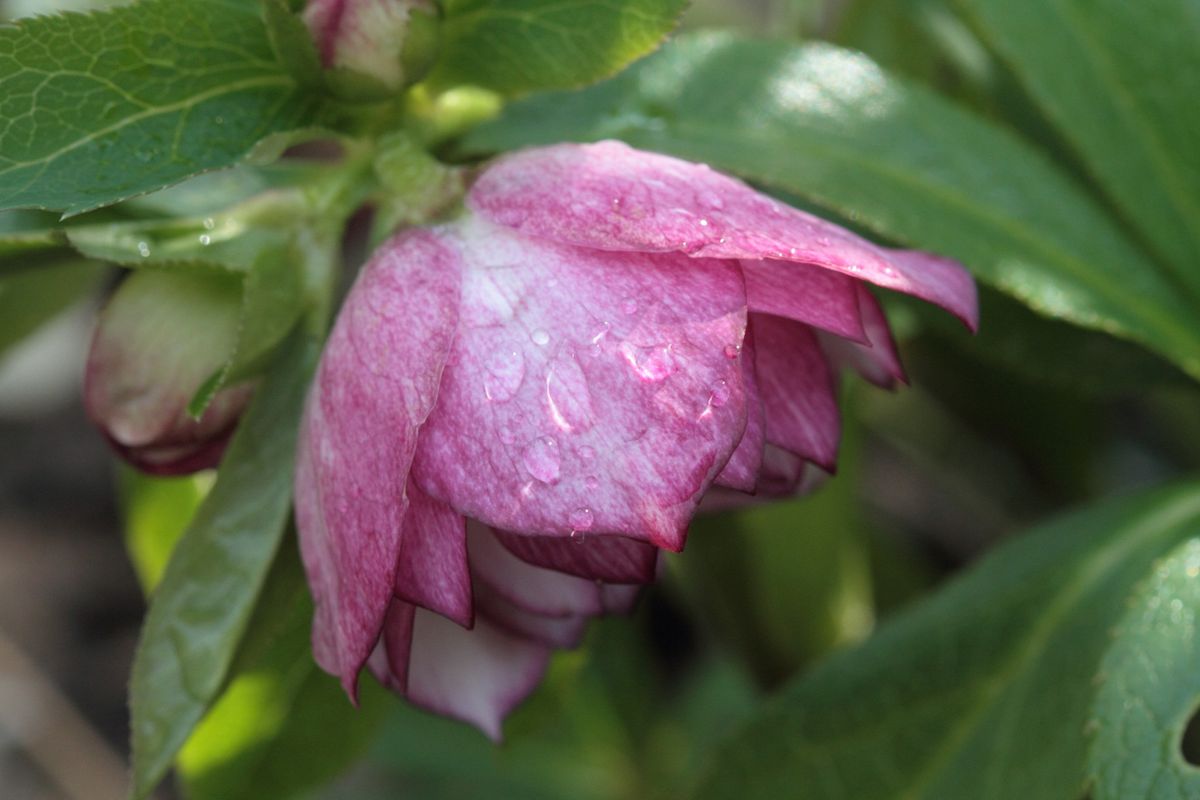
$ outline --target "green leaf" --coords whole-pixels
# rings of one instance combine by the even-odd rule
[[[1083,795],[1087,748],[1085,731],[1099,665],[1131,587],[1147,573],[1155,559],[1177,543],[1200,534],[1200,484],[1189,483],[1104,502],[1040,527],[1001,547],[930,599],[896,617],[861,647],[835,655],[798,680],[767,706],[713,758],[700,798],[780,798],[802,793],[806,798],[909,798],[1063,800]]]
[[[890,78],[865,57],[826,45],[760,41],[717,33],[682,37],[612,81],[581,92],[541,96],[515,104],[497,121],[469,134],[465,148],[477,152],[565,140],[623,139],[635,146],[697,160],[817,202],[888,237],[963,260],[978,278],[1010,293],[1042,313],[1137,341],[1164,354],[1200,378],[1200,313],[1186,303],[1149,260],[1124,238],[1115,223],[1064,174],[1023,141],[920,87]]]
[[[0,274],[0,359],[7,350],[29,334],[80,299],[95,286],[105,270],[99,265],[68,253],[64,257],[39,267]],[[4,240],[0,236],[0,248]]]
[[[1157,566],[1148,581],[1136,592],[1101,667],[1102,682],[1093,706],[1095,736],[1088,755],[1093,800],[1122,800],[1126,798],[1185,799],[1200,796],[1200,770],[1185,761],[1181,745],[1185,728],[1200,696],[1200,638],[1196,627],[1200,610],[1200,537],[1183,543]]]
[[[393,702],[372,680],[362,682],[358,709],[350,703],[337,681],[320,670],[312,658],[310,639],[312,606],[294,541],[284,541],[240,650],[234,679],[179,753],[179,769],[188,800],[285,800],[332,778],[366,748]]]
[[[280,344],[302,314],[305,303],[302,275],[298,265],[303,262],[294,243],[291,247],[264,251],[244,278],[237,339],[223,366],[200,388],[189,403],[188,410],[193,417],[199,418],[217,393],[226,385],[256,375],[268,357]]]
[[[439,90],[467,83],[507,94],[581,86],[612,75],[632,61],[654,50],[675,26],[687,0],[495,0],[449,0],[442,25],[442,50],[428,81]]]
[[[290,509],[293,454],[301,408],[317,349],[314,343],[296,333],[257,394],[223,458],[218,479],[173,554],[149,609],[134,663],[130,694],[132,734],[134,798],[145,798],[168,769],[176,753],[226,681],[228,669],[281,540]]]
[[[0,27],[0,183],[0,208],[39,207],[75,214],[171,184],[193,174],[233,164],[247,154],[263,136],[307,125],[316,109],[275,58],[255,4],[228,0],[148,0],[100,13],[37,17]]]
[[[1200,11],[1193,0],[958,0],[973,16],[984,35],[1009,62],[1034,99],[1085,159],[1086,165],[1121,210],[1200,297],[1200,106],[1195,102],[1200,93]]]
[[[122,465],[119,475],[126,547],[143,590],[148,596],[160,581],[174,548],[188,527],[213,484],[214,472],[206,471],[187,476],[166,478],[147,475]]]

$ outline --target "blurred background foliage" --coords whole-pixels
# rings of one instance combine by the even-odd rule
[[[237,656],[244,668],[185,749],[179,763],[179,787],[160,791],[207,799],[284,798],[299,790],[338,800],[487,797],[605,800],[681,797],[695,789],[714,749],[770,694],[830,654],[864,640],[877,626],[1020,529],[1083,500],[1160,482],[1195,468],[1200,459],[1200,391],[1175,367],[1133,344],[1041,316],[992,288],[982,288],[983,327],[973,339],[916,303],[886,297],[913,385],[891,395],[848,379],[841,392],[845,429],[838,476],[810,497],[699,519],[683,556],[670,558],[665,578],[648,592],[631,618],[596,623],[582,648],[556,657],[545,684],[506,724],[506,744],[496,748],[473,729],[411,709],[381,692],[368,691],[358,714],[343,702],[335,684],[306,663],[307,613],[295,563],[278,565],[267,587],[289,611],[261,641],[246,643]],[[97,263],[59,253],[46,271],[0,275],[0,648],[0,674],[21,676],[35,709],[0,683],[0,785],[9,799],[73,798],[83,785],[99,800],[127,756],[122,705],[127,664],[140,611],[135,579],[148,591],[213,478],[153,479],[106,467],[99,436],[86,431],[75,394],[88,325],[105,272]],[[1086,188],[1097,184],[1013,75],[953,0],[697,0],[683,21],[684,30],[718,27],[784,40],[826,40],[864,53],[888,71],[929,87],[1026,139]],[[0,18],[105,5],[84,0],[0,0]],[[61,753],[29,730],[36,719],[73,748]],[[46,281],[37,306],[5,299],[26,295],[19,282]],[[134,571],[117,556],[122,528]],[[120,486],[120,513],[104,497],[111,485]],[[346,775],[341,771],[360,751],[366,754]],[[324,790],[307,787],[337,777]]]

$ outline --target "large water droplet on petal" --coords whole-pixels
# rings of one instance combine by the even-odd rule
[[[569,514],[568,522],[573,533],[590,530],[594,523],[594,515],[590,508],[583,507],[574,510]]]
[[[722,380],[718,380],[711,386],[711,393],[709,401],[710,405],[718,408],[724,406],[729,400],[731,395],[731,391],[726,381]]]
[[[505,346],[492,355],[485,365],[484,390],[486,398],[493,401],[506,401],[516,393],[522,384],[525,372],[524,358],[520,349],[515,344]]]
[[[523,464],[531,476],[542,483],[552,484],[558,481],[560,474],[561,460],[557,442],[553,437],[545,436],[533,440],[526,448],[523,458]]]
[[[531,339],[537,346],[546,346],[550,341],[550,335],[545,329],[536,329],[531,334]]]
[[[678,366],[670,345],[637,346],[627,342],[623,342],[620,348],[622,356],[638,376],[647,381],[662,381],[677,371]]]
[[[557,427],[565,432],[574,432],[590,428],[594,421],[594,413],[586,377],[575,358],[570,352],[564,352],[556,356],[548,369],[545,380],[545,391],[547,403],[551,418]]]

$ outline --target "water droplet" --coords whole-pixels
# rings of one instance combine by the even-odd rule
[[[724,351],[726,357],[731,359],[736,358],[740,355],[742,347],[740,345],[729,345],[725,346]]]
[[[710,208],[717,209],[723,209],[725,204],[721,197],[715,194],[710,194],[705,197],[705,202]]]
[[[537,346],[546,346],[550,341],[550,335],[545,329],[536,329],[531,334],[531,339]]]
[[[699,221],[700,226],[705,227],[707,227],[709,224],[708,220],[702,217]]]
[[[585,478],[584,485],[589,490],[595,490],[599,488],[600,483],[598,477],[594,475],[590,475]]]
[[[582,507],[571,512],[568,519],[573,534],[589,530],[594,525],[594,515],[590,508]]]
[[[216,225],[215,221],[212,217],[208,217],[203,220],[202,224],[205,229],[210,231],[214,229]]]
[[[559,480],[561,464],[557,441],[553,437],[544,436],[533,440],[526,448],[523,459],[523,464],[531,476],[542,483],[553,484]]]
[[[793,247],[794,248],[789,248],[789,255],[794,257],[797,253],[797,249]]]
[[[137,248],[138,252],[141,257],[149,257],[151,253],[150,247],[147,242],[143,241],[137,243]]]
[[[546,373],[545,384],[545,395],[552,422],[563,432],[573,432],[590,428],[593,423],[594,415],[586,377],[572,353],[564,352],[556,356]]]
[[[633,298],[626,298],[621,305],[621,310],[624,314],[629,315],[636,313],[638,306],[637,301]]]
[[[503,347],[490,358],[485,366],[487,373],[484,378],[484,393],[488,400],[503,402],[511,398],[518,390],[522,384],[525,372],[524,358],[519,348],[514,343]]]
[[[207,246],[211,244],[211,236],[207,234],[202,234],[198,237],[199,243],[203,246]]]
[[[711,386],[711,395],[709,399],[709,404],[713,407],[722,407],[727,403],[731,395],[731,391],[725,380],[719,380]]]
[[[595,456],[595,449],[589,446],[585,445],[579,448],[577,452],[580,458],[586,461],[592,460]]]
[[[677,371],[678,366],[670,345],[655,345],[644,347],[633,345],[628,342],[623,342],[620,348],[623,357],[639,377],[649,381],[662,381]]]

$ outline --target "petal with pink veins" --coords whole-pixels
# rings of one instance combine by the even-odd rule
[[[550,651],[546,645],[513,635],[481,618],[472,630],[466,630],[441,616],[418,608],[413,622],[411,655],[408,668],[407,697],[414,703],[435,712],[471,723],[495,741],[501,740],[503,718],[533,691],[545,671]]]
[[[558,648],[575,648],[581,641],[591,616],[583,615],[559,616],[546,616],[532,612],[512,602],[485,584],[481,584],[476,599],[479,615],[508,632]]]
[[[755,371],[755,349],[752,330],[748,328],[743,347],[738,357],[741,363],[747,420],[742,439],[715,481],[715,485],[750,493],[755,490],[762,465],[765,436],[765,423],[763,405],[758,389]]]
[[[749,312],[768,313],[805,323],[841,337],[865,343],[867,339],[861,318],[857,289],[861,282],[840,273],[807,264],[782,262],[770,260],[744,260],[740,262],[745,280]]]
[[[591,580],[625,583],[646,583],[654,580],[658,549],[647,543],[615,535],[593,534],[578,534],[574,537],[530,536],[496,530],[495,535],[507,550],[529,564]]]
[[[823,331],[816,331],[819,342],[830,362],[836,368],[849,367],[854,369],[870,382],[885,389],[894,388],[897,382],[907,383],[907,379],[887,320],[879,303],[865,286],[858,286],[858,296],[867,344],[862,344],[831,335]]]
[[[359,670],[372,652],[392,597],[407,503],[405,491],[419,429],[434,405],[444,362],[450,347],[459,301],[460,270],[454,253],[428,231],[414,231],[387,242],[364,268],[345,303],[327,343],[306,406],[297,456],[296,513],[302,555],[316,606],[313,630],[314,654],[320,666],[341,678],[344,687],[353,696]]]
[[[465,627],[471,627],[473,619],[470,572],[467,559],[465,519],[448,506],[429,497],[410,479],[407,489],[409,506],[403,522],[400,551],[395,578],[395,597],[439,613]]]
[[[834,394],[833,376],[812,330],[806,325],[771,315],[754,314],[750,319],[753,332],[757,383],[764,410],[766,441],[811,461],[829,471],[834,471],[840,430],[840,418]]]
[[[707,167],[668,156],[635,150],[620,142],[606,141],[593,144],[563,144],[521,151],[502,158],[483,173],[468,195],[468,206],[491,220],[526,234],[580,246],[616,251],[680,251],[694,257],[777,261],[814,265],[925,299],[952,312],[974,330],[978,315],[975,286],[967,271],[955,262],[923,254],[882,248],[837,225],[777,201],[728,176]]]
[[[741,273],[733,262],[713,261],[700,265],[677,254],[607,253],[528,238],[470,215],[439,232],[456,243],[465,266],[459,328],[443,377],[438,403],[421,434],[413,473],[425,491],[465,515],[494,527],[536,535],[561,535],[592,530],[625,535],[678,551],[699,498],[729,458],[746,425],[739,353],[745,330],[745,297]]]
[[[595,615],[603,611],[596,582],[533,565],[519,558],[503,546],[493,531],[471,521],[467,529],[469,559],[473,576],[507,600],[533,613],[554,617],[563,617],[573,615]]]

